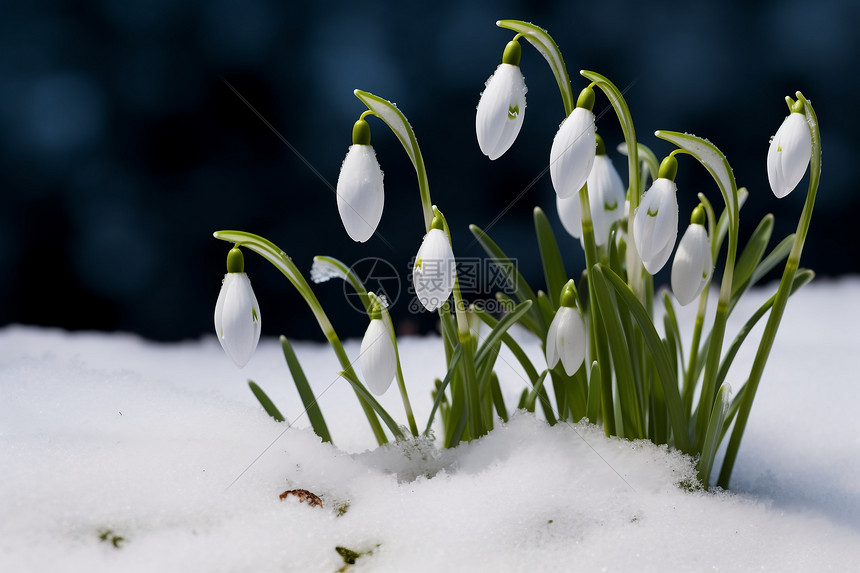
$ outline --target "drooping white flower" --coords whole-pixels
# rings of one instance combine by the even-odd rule
[[[596,146],[595,118],[592,109],[594,98],[593,90],[586,88],[580,95],[577,106],[562,123],[553,140],[550,157],[550,173],[553,186],[559,197],[566,198],[576,194],[585,183],[591,171],[595,156]]]
[[[614,222],[624,217],[625,209],[625,191],[621,179],[610,158],[604,154],[596,154],[591,172],[587,180],[587,185],[592,216],[595,239],[597,246],[603,246],[608,240],[610,229]],[[580,238],[582,234],[581,219],[581,202],[578,193],[566,198],[556,197],[557,207],[560,219],[567,232],[576,238]]]
[[[371,319],[361,344],[359,363],[365,381],[370,390],[377,395],[382,395],[389,387],[396,373],[396,352],[388,329],[380,316],[376,316]]]
[[[261,333],[261,319],[259,307],[248,277],[243,271],[243,265],[241,251],[235,247],[228,256],[228,272],[225,276],[216,304],[214,319],[216,334],[223,349],[240,369],[249,361],[257,346]],[[238,261],[234,251],[239,253]]]
[[[678,218],[677,187],[674,181],[660,176],[644,194],[634,217],[633,241],[645,268],[652,275],[656,274],[665,264],[669,259],[677,237],[678,227]]]
[[[546,342],[546,358],[548,366],[552,368],[556,366],[560,359],[566,373],[571,377],[578,370],[584,361],[586,350],[586,331],[584,321],[579,310],[575,305],[575,298],[572,281],[565,286],[562,296],[561,305],[557,311],[549,327]]]
[[[526,107],[526,96],[527,89],[519,66],[502,63],[488,80],[478,105],[476,117],[476,134],[481,151],[492,160],[497,159],[509,149],[515,140],[523,124]]]
[[[526,88],[523,75],[519,66],[521,48],[518,42],[512,41],[506,46],[502,62],[487,82],[478,104],[476,118],[476,134],[481,151],[493,161],[505,153],[514,142],[523,124],[526,107]]]
[[[713,263],[710,240],[703,224],[704,214],[697,216],[696,211],[701,211],[701,207],[697,207],[693,215],[693,221],[684,233],[676,251],[672,266],[671,279],[672,289],[679,303],[684,306],[690,303],[699,295],[710,280],[713,269]]]
[[[802,112],[793,111],[786,118],[771,141],[767,158],[767,167],[769,183],[773,192],[777,198],[782,198],[792,192],[804,175],[811,158],[812,146],[810,131],[805,116]]]
[[[423,306],[430,311],[434,311],[443,305],[451,295],[456,275],[455,260],[453,252],[446,233],[440,228],[433,227],[438,219],[434,219],[431,229],[425,236],[416,256],[415,264],[413,270],[413,285],[416,296]]]
[[[341,168],[336,190],[338,211],[347,233],[355,242],[365,242],[373,235],[381,219],[384,203],[383,175],[372,146],[368,144],[353,144],[349,149]]]

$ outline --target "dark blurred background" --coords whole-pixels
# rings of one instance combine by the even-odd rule
[[[776,215],[774,242],[794,230],[805,196],[807,177],[789,198],[777,202],[768,187],[765,163],[769,140],[787,113],[783,97],[799,89],[814,102],[821,124],[825,168],[803,264],[827,277],[860,271],[860,243],[849,232],[860,216],[860,195],[851,172],[860,156],[857,112],[860,2],[839,0],[679,2],[499,2],[493,7],[471,0],[425,2],[420,6],[340,1],[303,4],[271,0],[112,0],[81,2],[35,0],[4,7],[0,27],[0,266],[0,325],[24,323],[76,329],[123,330],[166,342],[209,334],[228,245],[212,238],[215,229],[251,230],[276,242],[307,273],[314,254],[329,254],[349,263],[371,255],[390,261],[408,287],[409,261],[420,244],[423,228],[414,170],[398,141],[380,121],[371,119],[374,146],[385,174],[386,204],[378,236],[361,245],[351,242],[340,223],[333,192],[223,83],[228,80],[333,186],[349,144],[352,124],[365,108],[352,94],[357,87],[397,102],[412,123],[424,153],[434,200],[449,218],[458,257],[480,256],[467,224],[486,227],[505,210],[489,232],[536,288],[544,288],[531,212],[539,204],[556,227],[569,272],[578,278],[584,262],[577,241],[564,234],[555,212],[554,194],[547,174],[515,200],[547,165],[552,138],[565,113],[552,74],[540,55],[523,41],[522,67],[529,90],[525,124],[512,150],[493,163],[480,154],[473,129],[477,98],[513,33],[494,26],[499,18],[527,19],[550,30],[563,52],[577,93],[586,83],[576,73],[583,68],[603,73],[624,89],[641,140],[662,157],[672,148],[652,135],[655,129],[687,131],[709,138],[727,154],[740,185],[749,187],[750,199],[742,214],[742,242],[767,211]],[[264,315],[263,334],[318,339],[314,318],[279,272],[251,253],[245,259]],[[341,284],[327,283],[314,287],[342,337],[360,336],[366,323],[345,301]],[[682,156],[678,179],[683,224],[700,190],[718,203],[719,193],[702,168]],[[391,311],[405,330],[427,331],[435,321],[431,314],[413,315],[404,291]],[[597,124],[610,150],[622,140],[612,111]],[[610,153],[626,182],[626,162],[614,151]],[[598,94],[597,110],[608,103]]]

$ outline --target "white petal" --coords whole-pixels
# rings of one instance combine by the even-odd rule
[[[594,115],[591,111],[584,108],[576,108],[562,123],[553,141],[550,157],[550,173],[554,189],[559,196],[563,198],[569,197],[577,193],[585,183],[593,164],[596,151],[596,143],[594,119]]]
[[[415,266],[413,270],[413,284],[417,298],[427,310],[433,311],[441,307],[450,296],[454,285],[456,262],[449,242],[445,232],[439,229],[431,229],[425,236],[416,256]]]
[[[671,281],[672,289],[679,303],[684,306],[693,301],[700,293],[710,278],[713,268],[710,242],[705,229],[703,225],[694,224],[688,227],[679,244],[673,263],[671,275]]]
[[[634,218],[634,243],[646,269],[652,275],[656,274],[667,262],[677,237],[678,220],[677,188],[675,182],[664,178],[658,178],[643,196]]]
[[[337,200],[338,210],[347,233],[354,241],[365,242],[373,235],[381,218],[384,204],[383,175],[371,145],[351,145],[341,168],[337,186]]]
[[[250,281],[245,273],[226,273],[216,305],[214,320],[217,335],[222,347],[235,364],[241,368],[249,361],[255,350],[261,334],[261,320],[259,306],[251,286]]]
[[[784,121],[771,141],[767,158],[768,177],[773,193],[779,198],[786,196],[796,187],[805,173],[811,157],[811,136],[804,114],[795,112],[790,114]]]
[[[556,315],[559,321],[556,336],[556,342],[559,356],[565,371],[570,376],[574,375],[583,362],[585,357],[586,337],[584,321],[578,309],[566,307],[561,307]]]
[[[557,342],[558,327],[561,320],[561,310],[566,307],[561,307],[556,313],[549,327],[546,340],[546,361],[549,368],[554,368],[557,364],[559,360],[559,356]]]
[[[581,217],[581,202],[578,193],[564,199],[556,194],[556,200],[559,217],[566,231],[575,238],[579,238],[582,236]]]
[[[381,319],[371,320],[361,344],[359,362],[363,376],[368,387],[374,394],[381,395],[388,389],[396,373],[396,355],[390,334],[384,323]]]
[[[488,80],[477,107],[476,122],[476,134],[481,151],[493,161],[506,152],[514,142],[521,128],[525,114],[527,89],[519,66],[502,63]]]
[[[596,245],[601,246],[608,242],[609,232],[612,224],[623,217],[625,204],[626,194],[622,181],[610,158],[604,154],[595,157],[591,171],[587,179]]]

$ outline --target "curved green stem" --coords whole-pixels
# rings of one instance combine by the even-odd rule
[[[640,191],[639,147],[636,140],[635,129],[630,112],[621,92],[612,82],[602,75],[592,71],[582,70],[580,74],[591,81],[604,92],[616,113],[625,139],[627,149],[629,181],[628,198],[629,204],[628,229],[632,232],[636,209],[639,205]],[[642,277],[644,268],[636,248],[629,248],[626,252],[626,259],[628,279],[631,288],[645,305]]]
[[[217,239],[237,244],[259,254],[282,272],[299,292],[313,313],[324,335],[332,347],[345,373],[357,382],[352,365],[332,325],[315,295],[298,269],[289,257],[273,243],[259,236],[246,232],[229,230],[215,232],[213,236]],[[356,390],[356,395],[363,409],[379,445],[384,445],[388,441],[376,414],[370,405]]]
[[[821,168],[821,139],[816,115],[810,103],[800,92],[796,92],[799,101],[803,101],[804,109],[812,140],[812,154],[810,162],[810,175],[808,193],[798,225],[793,246],[789,255],[775,298],[750,374],[721,470],[718,483],[722,488],[728,488],[731,475],[737,454],[758,386],[775,339],[776,333],[781,321],[799,263],[811,219],[820,178]]]
[[[429,183],[422,155],[414,132],[405,115],[391,102],[373,94],[355,89],[354,94],[368,107],[371,112],[384,121],[395,134],[403,146],[407,154],[412,162],[417,174],[425,228],[425,232],[429,231],[433,215],[432,206],[429,190]]]
[[[562,98],[565,110],[565,118],[575,109],[576,100],[571,88],[570,79],[559,48],[556,43],[546,30],[528,22],[516,20],[498,20],[495,25],[518,32],[517,36],[525,37],[528,42],[533,45],[546,60],[550,67],[557,82]]]

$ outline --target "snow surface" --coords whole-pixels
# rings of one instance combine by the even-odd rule
[[[0,329],[0,571],[264,571],[335,572],[346,565],[336,546],[363,553],[349,571],[850,571],[860,563],[860,383],[860,277],[809,284],[789,303],[738,457],[731,492],[690,492],[677,485],[694,474],[690,460],[665,448],[604,437],[600,429],[584,425],[548,425],[522,412],[481,440],[444,452],[423,441],[377,448],[348,384],[336,378],[337,364],[330,347],[300,342],[294,346],[318,396],[337,447],[322,443],[309,429],[275,338],[266,338],[245,370],[236,370],[213,337],[181,344],[159,345],[128,335],[81,333],[17,326]],[[445,368],[438,339],[431,337],[402,339],[399,349],[419,426],[429,415],[431,380]],[[247,388],[245,378],[255,379],[295,425],[290,430],[266,417]],[[503,355],[496,367],[511,403],[524,385],[512,356]],[[729,337],[776,286],[750,292],[730,320]],[[281,491],[304,488],[322,497],[323,509],[279,497]],[[736,388],[752,361],[756,345],[747,343],[728,379]],[[402,422],[400,398],[393,386],[381,401]],[[538,344],[525,342],[537,364],[541,354]],[[350,357],[358,356],[359,340],[346,344]],[[694,311],[693,304],[681,312],[685,325]]]

